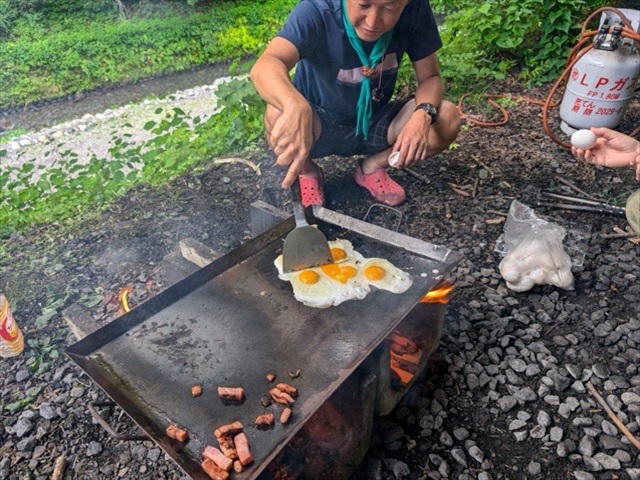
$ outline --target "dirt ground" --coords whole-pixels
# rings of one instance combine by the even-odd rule
[[[72,342],[60,313],[66,306],[82,301],[89,305],[97,320],[115,319],[117,307],[105,301],[91,304],[93,297],[112,298],[126,284],[142,285],[150,279],[157,292],[164,285],[154,283],[161,260],[183,239],[191,236],[222,254],[234,249],[250,238],[249,205],[259,199],[289,211],[288,195],[278,187],[283,173],[273,162],[273,157],[262,145],[246,159],[260,165],[260,175],[242,163],[227,163],[182,177],[161,188],[139,187],[93,219],[71,230],[60,225],[50,225],[4,239],[7,254],[0,259],[0,291],[9,297],[27,339],[37,339],[46,334],[58,339],[60,348]],[[480,127],[466,122],[453,148],[412,168],[413,174],[401,171],[391,173],[407,190],[407,201],[398,208],[403,214],[399,232],[465,253],[469,267],[496,269],[501,258],[493,251],[513,199],[534,207],[542,190],[580,195],[567,186],[567,182],[600,199],[623,205],[627,195],[637,186],[631,169],[607,170],[579,163],[571,157],[570,152],[551,141],[542,129],[541,106],[519,102],[509,106],[510,120],[504,127]],[[328,158],[318,161],[324,171],[327,208],[361,219],[373,202],[368,193],[353,182],[354,159]],[[602,240],[599,233],[613,233],[613,226],[627,227],[624,219],[607,215],[540,208],[538,212],[563,225],[576,225],[591,232],[583,249],[594,245],[603,256],[634,248],[626,239]],[[526,455],[526,446],[496,438],[493,449],[512,462]],[[631,105],[619,130],[630,132],[640,124],[640,106],[636,99]],[[525,91],[514,85],[505,85],[506,93],[544,99],[548,88]],[[475,297],[474,288],[462,289],[450,307],[452,314]],[[471,405],[458,415],[483,423],[492,419]],[[610,304],[610,315],[623,315],[629,306],[623,298]],[[578,285],[575,301],[595,295],[591,287]],[[606,348],[592,343],[594,357],[607,357]],[[57,313],[44,322],[41,317],[52,305]],[[16,419],[5,412],[2,419],[5,426]],[[62,355],[52,363],[52,369],[67,361]],[[561,478],[566,470],[560,469],[546,478]],[[132,302],[145,300],[145,294],[139,291]],[[555,118],[552,127],[560,134]],[[549,286],[536,291],[552,291]],[[425,463],[428,450],[423,452]]]

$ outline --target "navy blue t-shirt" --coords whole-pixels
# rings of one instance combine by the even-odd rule
[[[341,0],[301,0],[291,13],[278,35],[292,42],[298,50],[300,57],[293,83],[308,101],[325,109],[336,122],[347,124],[355,122],[357,105],[361,84],[361,62],[346,36],[342,18]],[[427,0],[409,0],[393,31],[393,35],[382,62],[383,70],[380,87],[383,93],[382,100],[373,103],[373,115],[391,99],[395,86],[398,68],[405,51],[412,62],[423,59],[438,50],[442,44],[431,8]],[[371,80],[372,89],[377,88],[380,80],[377,73]],[[363,42],[365,48],[374,44]]]

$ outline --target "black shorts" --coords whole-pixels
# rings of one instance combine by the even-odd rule
[[[359,155],[371,155],[385,150],[391,146],[388,142],[388,130],[391,123],[411,98],[391,101],[375,114],[372,119],[366,141],[363,135],[355,136],[355,124],[340,124],[331,119],[325,110],[318,106],[312,104],[311,106],[318,115],[321,121],[322,130],[320,136],[311,150],[311,158],[320,158],[330,155],[348,156]]]

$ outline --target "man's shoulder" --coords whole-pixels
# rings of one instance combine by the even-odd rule
[[[335,12],[341,10],[341,0],[301,0],[299,4],[305,4],[305,3],[313,5],[317,9],[322,12]]]

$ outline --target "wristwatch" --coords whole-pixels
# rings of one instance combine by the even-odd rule
[[[433,104],[429,103],[422,103],[418,105],[417,104],[416,110],[415,108],[414,112],[420,109],[420,110],[424,110],[425,113],[431,117],[431,123],[432,125],[437,121],[438,115],[437,109]]]

